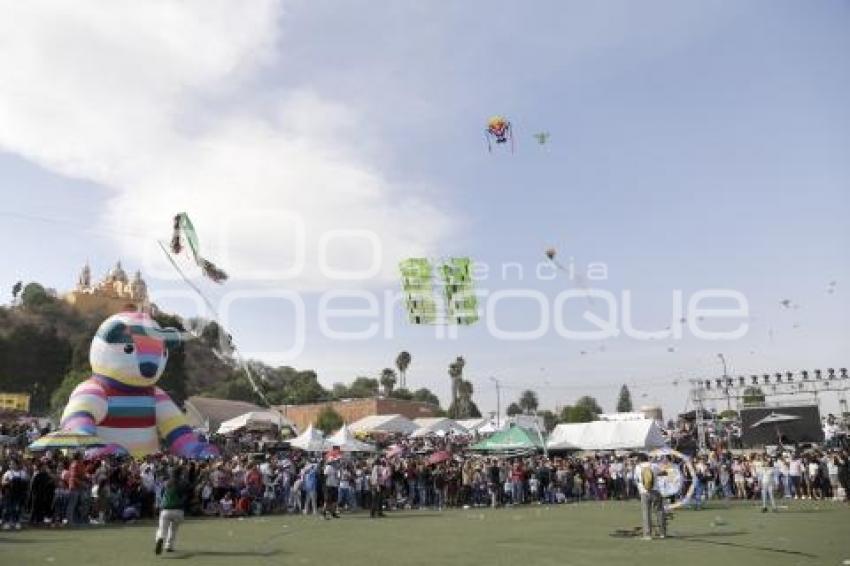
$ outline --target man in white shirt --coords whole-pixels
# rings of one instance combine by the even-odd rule
[[[771,508],[774,512],[777,510],[774,497],[774,492],[776,485],[776,472],[773,460],[768,458],[758,470],[759,478],[762,494],[762,501],[763,505],[762,512],[767,512],[767,501],[770,500]]]
[[[334,459],[327,462],[324,468],[324,502],[322,515],[326,519],[335,518],[339,518],[337,511],[339,480],[338,460]]]

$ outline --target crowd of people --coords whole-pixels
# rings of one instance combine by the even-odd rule
[[[257,453],[224,451],[221,458],[204,461],[183,461],[170,456],[153,456],[140,460],[110,457],[87,460],[81,453],[65,455],[58,453],[28,454],[18,446],[6,445],[0,456],[0,515],[4,529],[20,529],[24,523],[33,526],[95,525],[154,517],[162,506],[167,483],[179,467],[187,491],[181,506],[187,515],[233,517],[274,513],[299,513],[335,518],[341,513],[367,510],[376,518],[388,510],[570,503],[591,500],[629,499],[638,497],[637,454],[527,455],[493,457],[469,452],[465,439],[448,437],[425,439],[386,439],[381,452],[357,455],[340,453],[312,454],[287,449]],[[775,454],[719,451],[693,459],[693,473],[683,466],[681,493],[693,492],[689,504],[699,508],[711,498],[763,499],[765,508],[774,495],[787,498],[848,500],[848,453],[835,449]]]

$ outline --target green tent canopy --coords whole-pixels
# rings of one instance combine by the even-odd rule
[[[492,453],[507,453],[516,454],[534,452],[543,449],[543,445],[539,436],[536,432],[517,426],[512,427],[496,433],[488,438],[477,443],[471,447],[471,450]]]

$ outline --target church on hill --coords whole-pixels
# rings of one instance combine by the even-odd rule
[[[98,282],[92,282],[91,269],[88,263],[83,267],[78,278],[75,288],[63,297],[66,301],[80,311],[86,313],[96,312],[109,315],[128,310],[139,311],[151,311],[153,306],[149,301],[147,286],[141,275],[141,271],[136,271],[131,280],[123,268],[119,260],[114,267]]]

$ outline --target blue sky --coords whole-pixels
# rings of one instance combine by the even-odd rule
[[[483,410],[496,407],[489,375],[502,379],[508,401],[530,386],[548,409],[590,392],[612,410],[618,386],[628,382],[638,402],[661,403],[668,413],[684,408],[687,390],[673,380],[719,375],[717,352],[724,351],[736,375],[846,365],[850,322],[850,227],[850,106],[850,6],[845,2],[622,2],[456,3],[259,1],[248,10],[227,2],[145,6],[115,3],[105,12],[85,3],[47,19],[42,5],[16,6],[15,29],[2,29],[8,41],[0,50],[0,105],[0,241],[4,242],[0,281],[37,280],[64,291],[87,258],[99,273],[121,256],[129,268],[143,267],[159,304],[192,315],[190,305],[162,295],[180,287],[152,254],[154,239],[168,237],[169,214],[184,208],[193,216],[212,258],[226,257],[234,279],[222,288],[200,283],[217,300],[237,291],[294,290],[307,306],[303,326],[276,300],[243,301],[232,308],[231,331],[245,352],[280,352],[303,330],[304,350],[288,364],[317,369],[324,384],[377,373],[406,348],[414,355],[408,382],[448,395],[447,364],[462,353]],[[492,276],[478,284],[485,291],[526,288],[551,299],[574,284],[565,277],[543,282],[529,277],[550,245],[578,265],[603,261],[610,277],[593,286],[634,295],[636,326],[659,330],[670,324],[672,292],[716,288],[739,290],[748,300],[752,317],[746,337],[720,344],[696,339],[578,343],[549,332],[534,341],[506,342],[493,338],[485,323],[459,330],[456,340],[436,339],[434,329],[407,326],[396,307],[393,337],[343,343],[322,337],[315,316],[322,293],[340,286],[317,275],[315,254],[307,253],[305,276],[288,281],[243,279],[248,270],[291,259],[289,227],[241,223],[230,244],[222,234],[225,213],[294,208],[307,220],[309,250],[314,250],[316,234],[333,227],[376,229],[384,251],[381,274],[363,286],[371,292],[395,291],[394,262],[409,255],[466,255],[492,267],[518,261],[526,270],[525,280]],[[516,127],[516,152],[487,151],[483,130],[487,116],[507,115]],[[530,329],[538,317],[533,302],[505,301],[497,311],[500,327]],[[362,266],[362,251],[351,248],[342,259]],[[550,143],[538,147],[531,134],[549,130]],[[796,311],[778,305],[786,297],[800,305]],[[573,319],[581,315],[578,303],[568,310]]]

